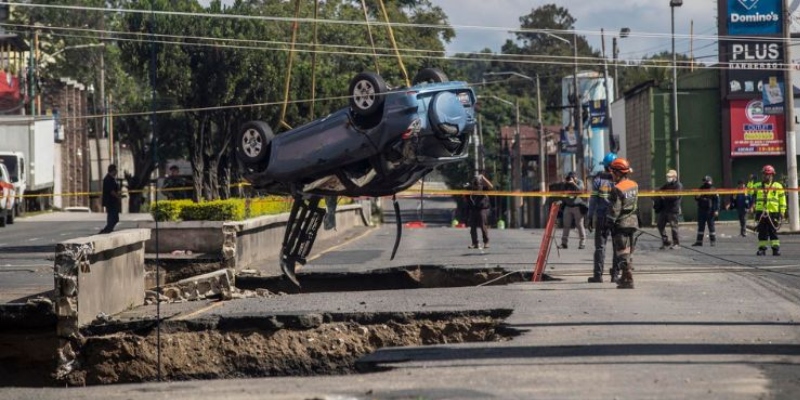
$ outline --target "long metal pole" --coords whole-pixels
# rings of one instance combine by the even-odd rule
[[[619,98],[619,85],[620,87],[618,76],[618,53],[617,38],[616,36],[612,38],[612,51],[614,74],[614,94],[615,92],[614,98],[617,99]]]
[[[798,185],[797,159],[796,148],[796,133],[795,126],[793,82],[792,78],[793,68],[788,64],[792,61],[791,54],[791,36],[790,31],[791,25],[791,21],[789,13],[789,0],[784,1],[784,9],[787,14],[784,20],[784,59],[787,64],[784,85],[786,93],[786,101],[784,106],[786,123],[786,146],[788,181],[788,217],[791,232],[800,230],[800,212],[798,209],[799,202],[797,189]]]
[[[608,81],[609,79],[607,61],[606,55],[604,33],[602,28],[601,31],[601,45],[603,61],[603,72],[604,80],[603,78],[606,101],[606,105],[605,109],[606,113],[606,118],[605,123],[608,128],[608,133],[610,149],[612,151],[617,152],[617,144],[613,134],[612,115],[611,104],[613,100],[610,90]],[[601,158],[602,155],[593,155],[593,157]]]
[[[576,31],[573,35],[573,79],[574,91],[575,95],[577,137],[577,155],[576,153],[578,174],[585,183],[586,179],[586,174],[584,166],[584,158],[585,156],[583,132],[582,99],[582,94],[579,87],[578,70],[578,58],[577,35]]]
[[[679,125],[678,110],[677,87],[677,60],[675,46],[675,7],[671,5],[671,36],[673,65],[672,66],[672,100],[673,122],[674,161],[675,163],[675,168],[678,173],[678,176],[681,176],[680,159],[680,148]]]
[[[515,192],[521,191],[521,150],[520,119],[520,114],[519,99],[516,100],[516,129],[514,137],[513,163],[513,181],[512,183],[515,188]],[[521,207],[521,197],[515,196],[513,201],[514,205],[512,211],[514,214],[515,228],[522,228],[521,219],[522,214]]]
[[[541,103],[540,79],[538,73],[535,77],[536,79],[537,113],[537,124],[539,143],[539,190],[542,195],[540,198],[540,217],[540,226],[544,227],[545,216],[544,218],[546,200],[546,196],[543,194],[547,192],[547,172],[548,156],[545,143],[546,137],[543,125]]]

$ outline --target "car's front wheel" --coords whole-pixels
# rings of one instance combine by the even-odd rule
[[[246,166],[254,166],[264,161],[268,157],[271,143],[274,137],[274,133],[268,124],[262,121],[251,121],[244,124],[239,131],[236,140],[237,145],[236,148],[237,156]]]
[[[362,72],[354,77],[351,81],[349,88],[350,100],[350,106],[356,114],[363,116],[368,116],[373,114],[380,109],[384,102],[386,92],[388,91],[386,83],[380,75],[369,72]]]

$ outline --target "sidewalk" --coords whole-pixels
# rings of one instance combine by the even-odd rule
[[[204,312],[202,303],[162,305],[162,314],[201,320],[212,315],[240,316],[297,313],[464,310],[498,308],[514,309],[506,323],[521,334],[510,341],[401,348],[383,348],[364,360],[389,369],[384,372],[352,375],[180,382],[67,389],[0,389],[0,398],[73,399],[83,398],[180,399],[485,399],[571,398],[576,399],[749,399],[758,398],[795,399],[800,390],[800,278],[800,236],[784,237],[784,257],[755,257],[755,237],[737,237],[737,226],[720,226],[717,246],[659,251],[659,239],[643,234],[634,257],[636,290],[617,290],[612,283],[588,284],[585,279],[591,274],[592,241],[581,251],[572,237],[569,250],[552,250],[546,273],[558,280],[498,286],[302,294],[266,299],[231,300]],[[490,250],[469,250],[469,230],[440,227],[405,229],[397,257],[389,262],[395,227],[385,225],[319,256],[302,269],[303,273],[340,271],[355,272],[395,266],[444,265],[456,268],[499,267],[520,271],[532,271],[542,234],[541,230],[492,230]],[[695,231],[682,227],[683,244],[690,245]]]

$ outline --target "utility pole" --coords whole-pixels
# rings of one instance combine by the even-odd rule
[[[519,98],[516,101],[516,128],[514,136],[513,153],[512,190],[515,192],[521,192],[521,159],[520,120],[520,115]],[[522,217],[521,206],[521,197],[515,196],[513,201],[512,216],[515,222],[515,228],[522,228],[521,217]]]
[[[792,75],[793,73],[791,53],[791,33],[790,4],[789,0],[785,0],[784,4],[784,8],[786,15],[784,18],[784,56],[786,65],[784,86],[786,91],[784,108],[786,124],[786,148],[788,180],[788,217],[791,232],[800,230],[800,212],[798,209],[798,180],[797,165],[795,120],[794,111],[794,99]]]
[[[618,145],[613,135],[612,114],[611,106],[612,98],[610,92],[608,80],[609,78],[606,57],[604,33],[603,29],[601,27],[601,45],[603,61],[603,72],[604,80],[603,78],[606,99],[606,103],[605,112],[606,110],[605,122],[608,128],[609,142],[611,151],[616,152],[618,151],[617,147]],[[603,155],[595,155],[596,158],[601,158]]]
[[[680,147],[679,126],[678,109],[677,86],[677,60],[675,46],[675,8],[682,6],[684,0],[670,0],[671,16],[671,32],[672,60],[672,99],[673,129],[674,157],[675,167],[679,177],[681,176],[680,161]]]
[[[614,79],[615,99],[619,98],[619,91],[618,68],[618,51],[619,53],[617,42],[617,38],[615,35],[612,39],[612,51],[614,74]]]
[[[577,141],[577,152],[576,156],[577,160],[577,173],[585,183],[586,180],[586,175],[584,165],[584,152],[583,127],[582,104],[582,94],[579,87],[578,70],[578,57],[577,36],[577,32],[573,32],[573,82],[574,88],[576,113]]]
[[[546,137],[543,126],[541,103],[540,79],[538,74],[534,77],[536,78],[537,112],[537,124],[539,143],[539,191],[544,194],[547,190],[547,159],[548,157],[546,147]],[[543,205],[546,199],[546,198],[542,195],[541,200]]]

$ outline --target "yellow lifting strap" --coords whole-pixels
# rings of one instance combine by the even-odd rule
[[[368,35],[372,49],[375,66],[375,72],[380,75],[380,71],[378,59],[374,38],[372,34],[371,27],[369,20],[368,13],[368,8],[365,0],[361,0],[362,4],[362,8],[364,13],[365,21]]]
[[[406,86],[411,86],[411,84],[405,67],[400,54],[394,36],[393,32],[383,0],[379,0],[379,2],[387,27],[389,33],[389,37],[397,58],[400,67],[406,82]]]
[[[289,93],[291,78],[291,73],[293,65],[293,61],[295,50],[295,45],[297,38],[297,33],[299,26],[300,0],[295,0],[295,20],[292,25],[292,37],[291,42],[286,76],[285,81],[284,99],[281,113],[280,124],[286,128],[291,129],[291,126],[285,122],[285,118],[287,110]]]

